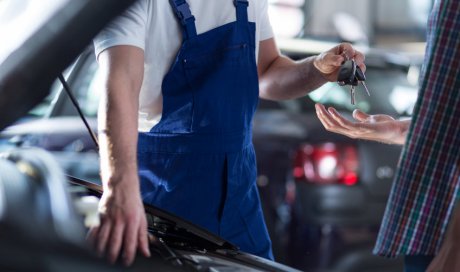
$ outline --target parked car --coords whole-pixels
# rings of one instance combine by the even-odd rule
[[[97,200],[102,194],[98,185],[65,175],[55,156],[41,148],[24,146],[43,146],[56,151],[62,145],[71,150],[73,156],[78,157],[76,151],[89,151],[84,149],[85,143],[67,142],[66,135],[74,135],[73,125],[64,120],[55,127],[61,134],[55,134],[47,124],[31,115],[20,121],[16,128],[24,124],[30,125],[42,135],[52,135],[53,137],[41,137],[29,132],[18,133],[12,138],[2,139],[2,149],[6,150],[0,157],[0,271],[116,271],[125,270],[121,265],[108,265],[86,246],[83,217],[77,214],[75,202],[91,196],[97,199],[92,211],[97,211]],[[0,130],[16,121],[44,99],[49,92],[52,80],[77,57],[84,47],[103,25],[126,9],[132,1],[83,0],[77,1],[61,1],[48,2],[45,9],[54,7],[54,12],[26,37],[24,44],[11,54],[0,66],[0,103],[1,107]],[[132,267],[127,270],[138,271],[298,271],[289,267],[239,251],[234,245],[190,223],[152,206],[145,206],[151,237],[149,245],[152,253],[152,258],[138,257]]]
[[[340,86],[336,83],[328,83],[306,97],[294,100],[277,102],[271,101],[261,101],[254,122],[254,142],[258,158],[259,182],[262,198],[271,199],[264,205],[273,205],[269,208],[265,207],[266,214],[272,212],[267,218],[279,218],[273,222],[288,222],[286,245],[286,263],[308,271],[397,271],[402,269],[400,260],[390,260],[372,255],[372,250],[392,183],[401,149],[397,146],[353,139],[326,131],[316,116],[314,103],[322,103],[328,106],[333,106],[351,119],[351,110],[358,108],[369,113],[385,113],[400,119],[409,116],[416,101],[418,74],[422,56],[411,56],[369,49],[366,55],[367,77],[366,83],[372,96],[368,97],[362,85],[356,89],[356,106],[350,103],[350,86]],[[299,46],[290,51],[287,47],[284,52],[294,58],[303,58],[311,53]]]
[[[333,106],[346,113],[357,107],[372,113],[385,113],[397,117],[410,115],[416,98],[418,59],[404,59],[404,55],[397,55],[380,52],[369,51],[367,55],[367,85],[371,92],[369,98],[362,87],[358,87],[355,106],[350,104],[349,87],[342,87],[335,83],[328,83],[308,96],[293,100],[280,102],[261,100],[254,119],[254,143],[258,161],[258,183],[266,220],[277,260],[301,269],[332,269],[336,267],[338,271],[347,271],[344,266],[349,266],[351,271],[356,271],[357,266],[367,262],[370,269],[387,266],[388,271],[399,266],[400,262],[394,262],[372,256],[371,250],[387,199],[400,151],[400,147],[346,138],[326,131],[315,116],[314,103],[319,102]],[[11,144],[25,146],[39,146],[52,152],[68,175],[99,182],[99,168],[96,147],[84,125],[59,82],[52,89],[53,99],[49,98],[35,110],[35,117],[8,128],[0,134],[0,139]],[[101,75],[94,57],[93,50],[89,46],[68,72],[67,80],[92,128],[96,132],[96,117],[101,81]],[[289,51],[289,46],[283,45],[284,52],[294,58],[302,58],[322,51],[332,44],[315,42],[311,49]]]

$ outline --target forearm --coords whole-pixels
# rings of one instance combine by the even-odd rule
[[[260,96],[263,98],[273,100],[283,100],[297,98],[305,95],[309,92],[314,90],[323,85],[328,80],[314,67],[313,62],[315,57],[312,57],[296,62],[284,56],[279,56],[269,65],[267,70],[261,75],[259,80],[260,86]]]
[[[137,169],[137,150],[139,95],[143,79],[144,67],[144,55],[141,49],[128,46],[119,46],[108,49],[101,54],[99,60],[101,65],[107,73],[105,75],[105,91],[102,96],[101,102],[98,115],[98,122],[100,142],[101,176],[105,188],[112,188],[121,182],[129,182],[134,184],[134,186],[138,186]]]
[[[113,88],[108,91],[113,93],[105,98],[105,103],[101,105],[101,114],[99,114],[99,129],[101,168],[101,177],[105,188],[111,188],[121,181],[132,182],[138,187],[135,177],[137,176],[137,152],[138,122],[137,118],[138,114],[138,101],[127,92]]]

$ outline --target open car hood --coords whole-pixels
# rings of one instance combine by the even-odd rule
[[[63,70],[71,64],[104,26],[130,6],[136,0],[99,0],[95,1],[89,0],[80,0],[76,1],[68,1],[41,27],[27,39],[25,43],[10,55],[6,59],[0,66],[0,107],[1,111],[0,126],[1,130],[23,116],[46,97],[49,93],[51,84]]]
[[[87,248],[82,216],[77,213],[72,204],[80,200],[101,196],[101,186],[75,178],[65,176],[58,163],[50,153],[38,148],[25,148],[6,152],[0,158],[0,271],[69,271],[69,267],[76,271],[117,271],[121,266],[110,267],[95,256],[93,252]],[[148,230],[151,236],[149,244],[152,254],[150,258],[138,257],[132,267],[132,271],[171,271],[283,271],[290,272],[295,270],[286,266],[240,251],[236,246],[198,226],[153,206],[144,205],[148,222]],[[72,185],[67,187],[66,180]],[[23,261],[27,255],[28,261]]]

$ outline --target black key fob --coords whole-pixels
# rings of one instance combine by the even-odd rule
[[[338,84],[342,86],[347,85],[351,85],[356,86],[358,83],[355,76],[357,67],[355,61],[353,60],[348,60],[344,62],[340,68],[337,81],[338,81]]]

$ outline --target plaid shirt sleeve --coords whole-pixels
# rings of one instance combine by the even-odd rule
[[[374,253],[382,256],[393,257],[399,255],[435,255],[439,249],[456,201],[460,182],[460,0],[438,0],[435,4],[429,23],[425,66],[422,72],[420,90],[406,144],[403,149],[392,189],[375,248]]]

